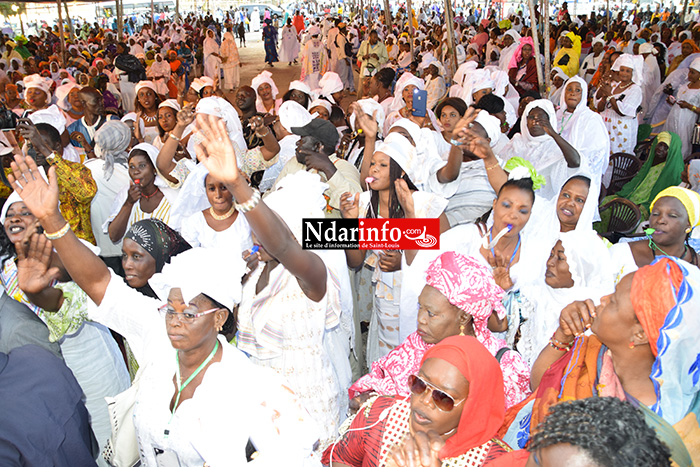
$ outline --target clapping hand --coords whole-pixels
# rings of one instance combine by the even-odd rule
[[[189,125],[194,121],[195,117],[195,104],[189,104],[184,107],[178,112],[176,117],[178,125],[185,127]]]
[[[406,218],[415,218],[414,204],[411,190],[409,188],[405,180],[400,178],[395,181],[395,189],[398,200],[400,204],[403,209]]]

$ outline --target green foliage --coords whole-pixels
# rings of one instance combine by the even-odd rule
[[[0,14],[6,17],[10,17],[19,14],[25,14],[26,10],[25,3],[0,2]],[[17,6],[17,11],[15,12],[13,8],[13,4]]]

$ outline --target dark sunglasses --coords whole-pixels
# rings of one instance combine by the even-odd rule
[[[435,405],[438,409],[444,412],[449,412],[462,403],[464,399],[457,403],[455,401],[453,397],[429,383],[425,381],[416,375],[410,375],[408,378],[408,385],[410,390],[413,394],[418,396],[423,394],[426,390],[430,389],[432,393],[432,398]]]

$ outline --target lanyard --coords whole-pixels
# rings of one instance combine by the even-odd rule
[[[565,125],[569,123],[569,122],[573,116],[573,113],[571,113],[569,117],[566,121],[566,124],[564,121],[564,117],[565,113],[569,113],[565,111],[562,115],[561,123],[558,134],[561,135]]]
[[[518,236],[518,241],[515,248],[513,253],[509,262],[509,266],[511,265],[520,247],[521,243],[521,238],[519,233]],[[492,240],[492,227],[489,231],[489,242],[493,241]],[[490,250],[495,260],[495,252],[494,248],[491,248]]]
[[[168,425],[170,426],[181,397],[181,393],[188,384],[202,371],[213,358],[217,351],[219,346],[218,338],[215,345],[215,347],[209,355],[191,375],[186,379],[184,383],[181,382],[181,378],[179,362],[179,352],[176,356],[177,367],[176,374],[178,386],[179,386],[175,402]],[[166,439],[169,434],[169,428],[164,431]]]

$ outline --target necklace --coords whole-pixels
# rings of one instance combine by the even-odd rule
[[[509,262],[509,266],[511,265],[520,247],[521,243],[521,238],[519,233],[518,235],[518,240],[515,248]],[[489,240],[491,243],[492,239],[492,232],[493,226],[489,231]],[[495,248],[491,248],[490,250],[493,257],[495,260]]]
[[[652,251],[654,258],[656,258],[656,252],[657,250],[666,256],[673,256],[663,251],[652,239],[650,235],[649,240],[649,246]],[[688,252],[688,247],[686,244],[684,247],[684,252],[677,258],[682,259],[683,259]]]
[[[157,187],[154,192],[150,195],[148,195],[143,192],[141,194],[144,198],[149,199],[156,195],[159,191],[159,190]]]
[[[142,117],[146,123],[152,123],[156,121],[157,120],[157,116],[155,115],[153,116],[143,115],[143,117]]]
[[[218,221],[222,221],[227,219],[231,217],[236,211],[235,207],[233,204],[230,209],[225,214],[221,215],[217,215],[212,207],[209,208],[210,215],[216,220]]]
[[[215,346],[209,355],[189,377],[182,384],[179,360],[179,353],[176,353],[177,370],[176,371],[177,384],[178,388],[175,403],[172,410],[170,419],[167,426],[170,426],[181,397],[181,393],[184,389],[207,365],[213,358],[217,351],[219,346],[218,338],[215,345]],[[167,438],[169,434],[169,429],[165,428],[164,433],[165,437]]]

